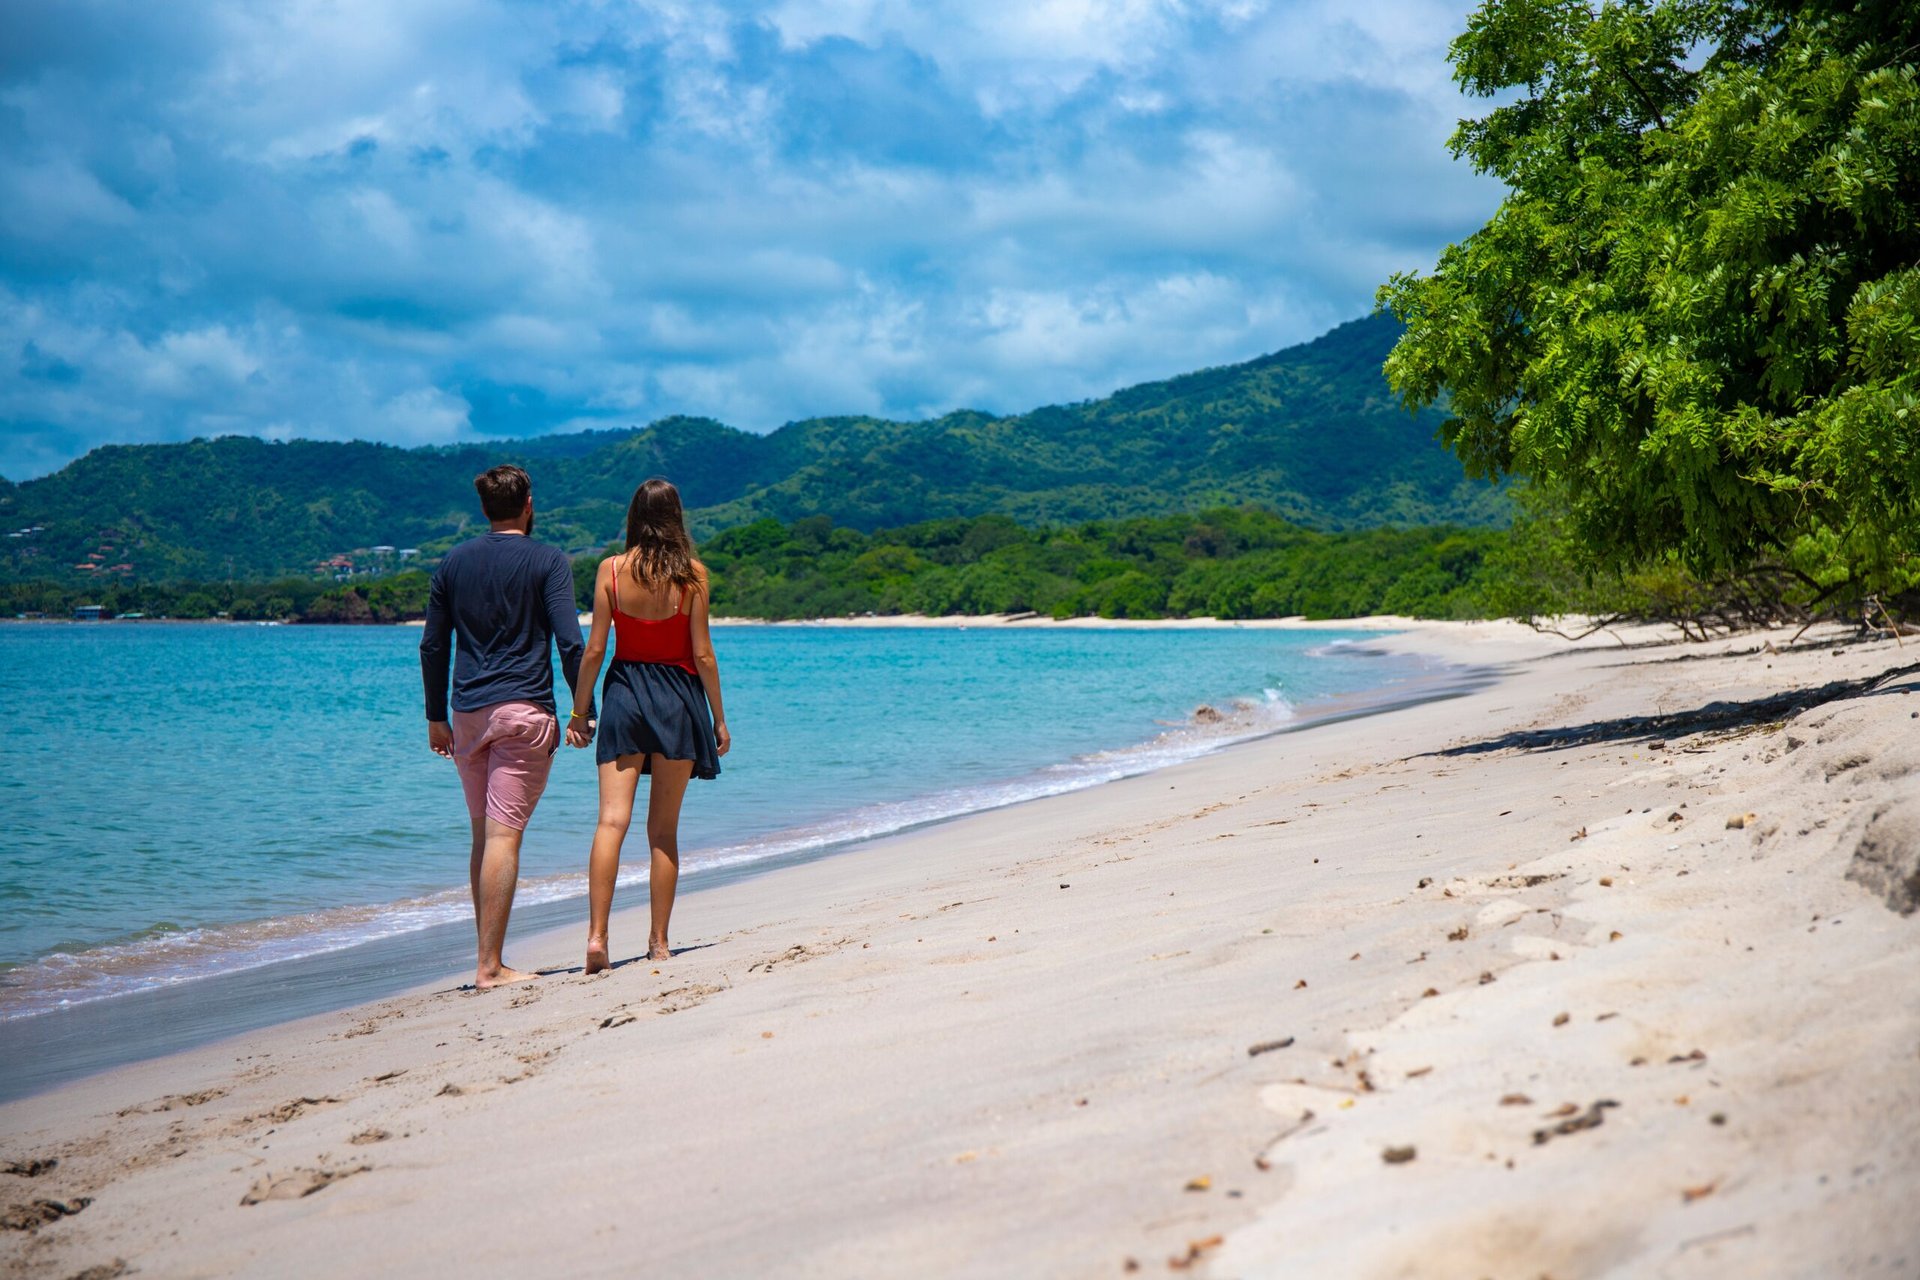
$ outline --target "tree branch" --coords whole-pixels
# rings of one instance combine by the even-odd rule
[[[1618,65],[1620,72],[1639,98],[1644,106],[1651,114],[1657,127],[1662,131],[1667,131],[1667,125],[1663,115],[1646,92],[1627,67],[1624,61],[1620,61]]]

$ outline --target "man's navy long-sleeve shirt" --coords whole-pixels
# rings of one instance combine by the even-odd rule
[[[563,673],[570,689],[576,685],[584,644],[578,622],[571,565],[562,551],[519,534],[491,532],[454,547],[432,575],[424,633],[420,645],[428,721],[447,721],[450,658],[453,710],[470,711],[506,701],[528,701],[554,711],[550,641],[557,644]]]

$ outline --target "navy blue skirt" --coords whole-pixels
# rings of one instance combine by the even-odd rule
[[[622,756],[641,753],[694,762],[693,777],[715,779],[721,768],[705,689],[697,676],[676,665],[613,660],[603,682],[596,745],[596,762],[606,764]],[[650,757],[642,760],[641,772],[650,772]]]

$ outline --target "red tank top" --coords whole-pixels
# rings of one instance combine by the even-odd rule
[[[654,663],[676,666],[697,675],[692,648],[689,606],[691,589],[683,593],[674,614],[664,619],[644,619],[622,612],[618,603],[618,568],[612,578],[615,660]]]

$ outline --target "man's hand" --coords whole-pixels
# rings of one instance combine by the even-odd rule
[[[584,748],[591,744],[594,731],[594,722],[584,719],[574,718],[569,720],[566,732],[566,742],[574,748]]]
[[[448,759],[454,759],[454,738],[450,724],[443,721],[428,721],[429,746],[433,753]]]

